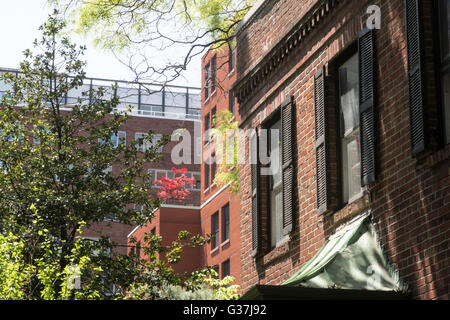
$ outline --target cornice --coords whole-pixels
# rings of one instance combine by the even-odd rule
[[[286,61],[288,56],[297,48],[304,43],[309,34],[321,24],[329,14],[337,8],[339,4],[346,0],[321,0],[308,11],[300,20],[265,56],[259,63],[236,81],[233,88],[239,104],[245,103],[253,92],[262,86],[263,83]]]

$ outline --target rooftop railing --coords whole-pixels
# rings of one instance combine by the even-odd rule
[[[201,116],[201,88],[184,86],[155,84],[142,82],[132,82],[119,80],[96,78],[85,78],[83,85],[76,88],[72,89],[61,99],[60,103],[69,108],[70,106],[78,103],[80,99],[85,102],[89,102],[89,97],[81,94],[92,89],[104,88],[104,99],[109,99],[115,96],[119,97],[119,104],[116,109],[120,111],[128,112],[134,116],[154,117],[163,118],[189,120],[200,120]],[[8,91],[13,92],[12,86],[0,80],[0,98]],[[16,70],[0,68],[0,74],[8,72],[18,76],[20,72]],[[130,106],[132,106],[131,112],[126,109]]]

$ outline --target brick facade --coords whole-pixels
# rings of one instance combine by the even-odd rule
[[[167,119],[147,116],[131,116],[124,126],[121,130],[126,132],[126,143],[129,145],[135,138],[135,133],[145,133],[151,130],[156,134],[166,134],[170,136],[177,129],[185,129],[191,134],[191,146],[195,145],[195,131],[200,132],[200,121]],[[126,225],[121,223],[110,221],[105,221],[91,226],[90,228],[84,231],[84,236],[96,238],[101,234],[110,238],[113,242],[117,244],[116,251],[123,254],[127,252],[128,241],[127,237],[136,226],[134,225]],[[152,163],[146,163],[144,167],[145,170],[153,169],[171,171],[171,167],[182,168],[187,168],[188,172],[197,173],[196,178],[200,179],[200,164],[195,159],[194,150],[191,154],[191,164],[175,165],[171,158],[172,149],[180,142],[176,141],[171,141],[163,146],[161,159]],[[190,194],[180,203],[177,201],[174,202],[170,200],[167,202],[178,205],[191,206],[199,206],[200,202],[200,190],[190,190]],[[149,196],[156,198],[159,188],[151,188]],[[120,170],[120,166],[112,164],[113,173]],[[182,229],[177,230],[177,232],[181,231]],[[156,179],[156,176],[151,179]]]
[[[135,238],[143,247],[144,243],[143,240],[146,234],[150,234],[153,230],[156,235],[162,236],[162,246],[168,246],[174,241],[178,240],[178,233],[181,231],[187,231],[195,235],[201,233],[200,224],[200,216],[198,207],[178,206],[172,206],[160,207],[155,213],[151,221],[143,226],[135,229],[128,234],[128,239]],[[201,248],[184,248],[180,262],[176,264],[172,265],[174,271],[179,273],[197,271],[201,266]],[[145,254],[144,250],[140,249],[139,255],[141,259],[149,258]],[[130,242],[128,252],[136,249],[137,245]]]
[[[217,248],[213,249],[211,243],[203,247],[202,261],[202,265],[207,266],[217,266],[221,279],[224,275],[224,263],[229,261],[230,273],[235,279],[234,284],[240,284],[240,266],[239,203],[239,196],[235,196],[226,188],[216,185],[212,176],[211,166],[209,167],[210,173],[209,175],[210,179],[209,187],[205,183],[205,170],[209,169],[204,163],[211,155],[215,155],[216,150],[216,146],[213,141],[209,142],[204,138],[202,146],[202,170],[201,217],[201,227],[203,235],[212,233],[212,216],[217,213],[219,218],[219,239]],[[236,69],[232,64],[230,56],[231,52],[228,46],[223,46],[217,49],[211,48],[202,58],[202,136],[205,137],[205,121],[209,116],[210,121],[214,118],[213,114],[219,115],[221,111],[233,108],[231,99],[235,99],[230,90],[236,78]],[[229,239],[223,241],[224,223],[223,217],[225,205],[229,205]],[[209,75],[213,75],[211,69],[214,64],[213,61],[214,58],[217,71],[215,72],[216,77],[215,82],[217,87],[213,91],[206,78],[206,73],[205,68],[210,67]],[[234,104],[234,112],[236,120],[238,120],[237,105],[237,101]],[[205,94],[205,90],[209,90],[208,95]]]
[[[234,89],[239,101],[240,129],[260,128],[287,97],[294,96],[296,124],[295,160],[296,166],[295,221],[290,240],[270,251],[266,250],[254,259],[252,255],[252,224],[250,167],[248,163],[241,166],[240,224],[241,232],[241,282],[244,293],[257,284],[280,285],[312,258],[337,226],[365,210],[371,210],[386,256],[399,271],[401,278],[407,282],[414,298],[425,299],[449,299],[449,240],[450,236],[449,145],[439,144],[436,138],[437,101],[435,63],[436,47],[433,40],[432,11],[431,2],[423,2],[422,14],[424,42],[424,68],[425,72],[427,149],[416,158],[411,153],[405,22],[405,4],[403,0],[381,1],[316,1],[279,0],[275,1],[260,1],[250,17],[246,18],[237,31],[237,79]],[[316,201],[316,153],[314,99],[314,75],[324,65],[330,89],[334,87],[336,62],[358,40],[358,33],[366,27],[367,9],[370,5],[377,5],[381,10],[381,29],[375,30],[376,76],[376,156],[377,174],[376,181],[367,188],[367,193],[349,205],[341,206],[337,198],[331,211],[318,217]],[[336,104],[332,90],[328,90],[327,95],[330,110],[335,110]],[[247,155],[249,146],[247,141],[245,151]],[[331,127],[334,120],[330,117]]]

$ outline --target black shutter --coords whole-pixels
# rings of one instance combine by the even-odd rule
[[[363,187],[374,182],[376,178],[376,166],[375,157],[376,141],[375,118],[375,52],[374,29],[366,29],[360,32],[358,40],[359,68],[359,101],[360,123],[361,162],[361,183]]]
[[[322,67],[316,74],[314,78],[314,93],[315,115],[315,127],[316,149],[316,184],[317,202],[318,214],[320,215],[325,213],[328,209],[329,203],[328,188],[327,165],[327,134],[326,111],[326,100],[325,95],[326,91],[325,84],[325,67]]]
[[[287,235],[291,232],[293,227],[294,205],[294,192],[295,194],[294,185],[294,143],[295,139],[294,120],[294,113],[295,115],[293,97],[289,97],[281,106],[281,129],[282,165],[282,189],[283,205],[282,203],[283,211],[283,236]]]
[[[407,51],[408,61],[409,100],[410,108],[411,143],[413,156],[415,156],[419,153],[424,150],[425,146],[424,117],[423,84],[423,79],[421,63],[421,37],[419,7],[419,0],[405,0],[406,16]]]
[[[260,225],[259,221],[260,217],[259,211],[260,207],[259,202],[259,192],[260,170],[258,158],[259,152],[258,136],[256,128],[254,132],[250,137],[250,148],[249,146],[250,154],[251,180],[252,218],[252,254],[254,258],[258,254],[258,250],[260,246],[259,235],[259,231]]]

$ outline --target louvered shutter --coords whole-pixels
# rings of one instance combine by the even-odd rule
[[[360,123],[361,162],[361,183],[363,187],[374,182],[376,178],[376,166],[375,157],[376,141],[375,118],[375,47],[374,35],[375,34],[373,29],[366,29],[360,32],[358,40],[359,70],[359,101]]]
[[[421,63],[421,35],[419,15],[419,0],[405,0],[406,16],[407,51],[408,61],[408,70],[409,92],[411,139],[412,152],[414,156],[424,150],[425,146],[424,117],[423,84],[423,79]]]
[[[294,125],[294,109],[293,96],[284,102],[281,107],[281,129],[282,165],[282,191],[283,205],[282,203],[283,211],[283,236],[288,235],[292,230],[293,226],[294,204],[294,148],[293,144],[295,140],[293,123]]]
[[[326,121],[325,74],[325,66],[316,73],[314,80],[314,93],[315,115],[315,127],[316,149],[316,180],[317,206],[319,215],[324,214],[328,209],[329,200],[328,191],[327,162],[327,126]]]
[[[254,132],[250,137],[250,155],[251,163],[250,161],[251,171],[251,188],[252,192],[251,196],[252,212],[252,254],[254,258],[258,254],[258,250],[260,246],[259,233],[260,224],[259,222],[260,218],[259,209],[259,183],[260,169],[258,159],[259,150],[258,137],[256,128]]]

